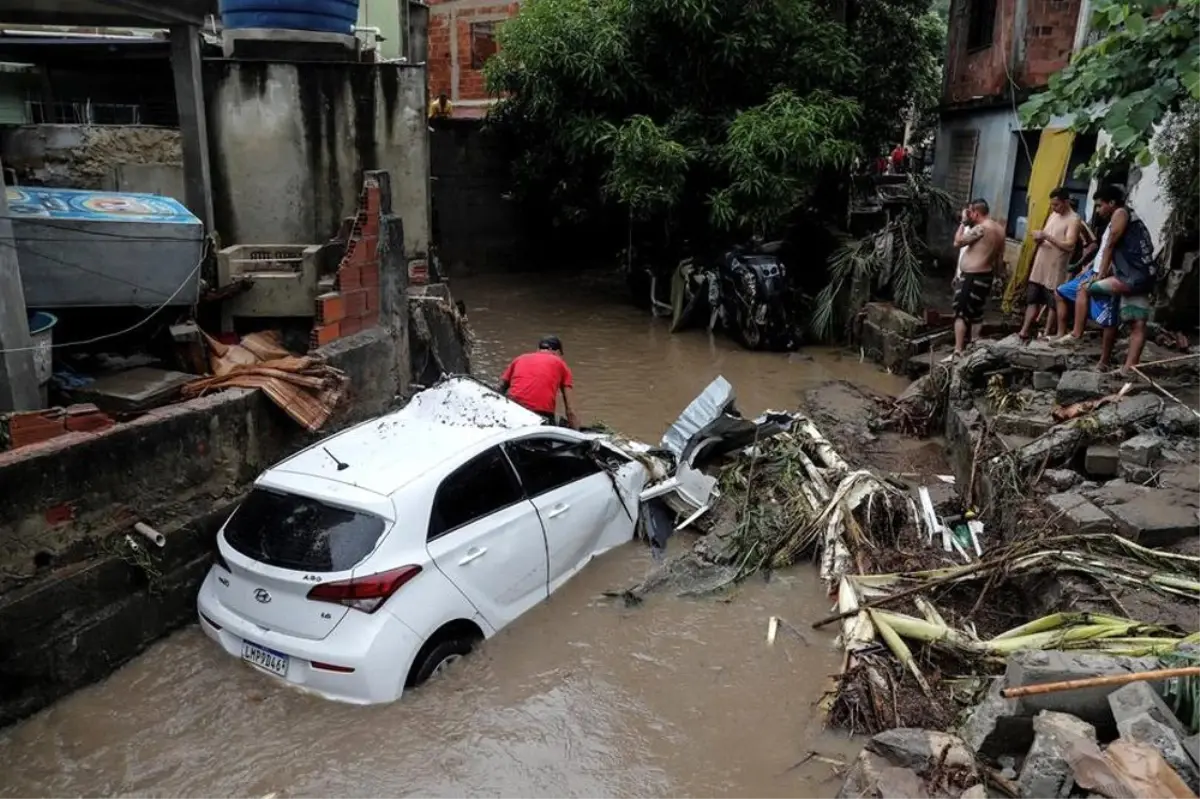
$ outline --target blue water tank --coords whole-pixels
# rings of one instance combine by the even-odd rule
[[[301,30],[347,34],[352,33],[358,17],[359,0],[220,0],[219,7],[223,25],[227,29],[259,28]]]

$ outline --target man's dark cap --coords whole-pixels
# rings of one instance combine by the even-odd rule
[[[544,337],[539,341],[538,348],[540,350],[550,350],[560,352],[564,351],[561,342],[557,336],[550,335]]]

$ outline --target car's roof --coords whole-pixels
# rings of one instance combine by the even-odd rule
[[[415,395],[405,407],[337,434],[277,464],[268,471],[308,475],[351,485],[386,496],[465,450],[480,448],[490,440],[502,441],[523,430],[543,425],[540,417],[470,378],[457,377],[448,379]],[[338,462],[347,464],[339,470]]]

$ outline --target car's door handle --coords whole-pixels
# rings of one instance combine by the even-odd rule
[[[459,560],[458,565],[465,565],[475,560],[487,553],[487,547],[481,547],[477,548],[473,547],[468,550],[465,556]]]
[[[560,503],[552,508],[547,514],[547,519],[552,519],[565,513],[570,509],[570,505]]]

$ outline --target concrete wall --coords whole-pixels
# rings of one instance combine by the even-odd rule
[[[286,243],[321,243],[332,237],[356,203],[364,170],[379,169],[390,173],[394,209],[403,222],[406,257],[426,257],[429,240],[429,167],[424,68],[394,64],[325,63],[282,63],[220,60],[204,62],[216,225],[223,244]]]
[[[502,199],[511,182],[507,162],[491,147],[478,122],[467,120],[438,124],[430,136],[433,202],[435,226],[435,239],[441,264],[453,274],[511,269],[520,263],[520,224],[514,204]]]
[[[18,183],[51,187],[102,190],[116,190],[116,171],[127,165],[156,164],[182,168],[182,144],[179,130],[173,128],[114,125],[28,125],[0,130],[0,157],[5,167],[15,170]]]

